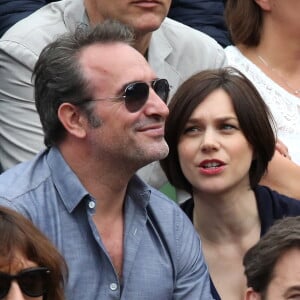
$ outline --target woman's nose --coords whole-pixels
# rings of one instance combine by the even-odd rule
[[[11,284],[10,289],[5,299],[6,300],[24,300],[26,299],[23,294],[17,282],[14,279]],[[36,299],[38,300],[38,298]]]
[[[213,151],[218,150],[220,145],[218,140],[218,136],[216,132],[215,131],[211,129],[208,129],[203,132],[201,143],[201,151],[207,152],[208,151]]]

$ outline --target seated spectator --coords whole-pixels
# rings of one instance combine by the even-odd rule
[[[166,17],[172,0],[163,0],[148,4],[142,1],[116,1],[76,0],[61,0],[47,5],[15,25],[0,41],[0,162],[5,170],[20,162],[30,159],[43,148],[43,131],[34,103],[34,90],[32,80],[32,72],[35,64],[43,48],[63,33],[73,33],[78,24],[88,27],[102,22],[106,19],[115,19],[134,28],[136,38],[133,45],[147,59],[159,78],[166,78],[172,87],[171,94],[173,94],[180,83],[193,74],[201,70],[220,67],[226,64],[225,54],[221,46],[212,38],[198,31]],[[154,163],[139,173],[147,183],[159,188],[166,182],[158,163]]]
[[[26,215],[50,238],[65,257],[71,274],[66,287],[67,300],[96,299],[107,300],[114,299],[168,299],[181,300],[212,299],[209,287],[209,277],[202,253],[200,240],[191,223],[175,202],[145,183],[135,174],[138,169],[152,162],[164,158],[168,153],[168,146],[164,138],[164,125],[168,113],[167,102],[170,89],[168,81],[157,77],[141,53],[132,47],[134,33],[126,26],[115,21],[101,23],[92,28],[80,27],[75,32],[64,35],[47,46],[40,55],[34,71],[36,105],[44,130],[47,149],[39,153],[33,160],[19,164],[0,175],[0,204],[12,207]]]
[[[22,300],[25,299],[61,300],[65,299],[63,290],[65,277],[67,272],[67,268],[63,258],[49,241],[32,223],[19,213],[4,207],[0,207],[0,299]]]
[[[228,31],[225,23],[224,16],[224,0],[213,0],[209,1],[205,0],[172,0],[172,1],[168,16],[169,17],[175,20],[183,23],[187,25],[205,33],[212,37],[221,45],[225,47],[231,44]]]
[[[20,20],[26,17],[41,7],[52,1],[48,0],[0,0],[0,37],[13,25]]]
[[[203,71],[193,76],[179,87],[169,106],[170,112],[166,122],[165,137],[170,149],[170,154],[160,162],[171,184],[190,193],[193,197],[180,205],[193,223],[201,238],[203,250],[211,278],[211,286],[214,299],[242,300],[246,286],[242,262],[245,252],[259,240],[275,220],[288,216],[300,215],[300,202],[277,193],[266,187],[258,185],[262,175],[267,171],[267,166],[274,153],[276,140],[271,123],[272,118],[266,105],[252,83],[237,70],[231,68]]]
[[[262,299],[266,300],[289,299],[300,299],[300,217],[287,217],[276,222],[262,238],[251,248],[246,253],[243,262],[245,269],[245,274],[247,278],[247,290],[244,300],[258,300]]]
[[[296,0],[290,1],[288,6],[285,1],[279,1],[269,0],[264,1],[256,0],[227,0],[225,13],[227,23],[234,45],[226,48],[226,53],[230,65],[240,70],[254,84],[271,111],[275,120],[279,143],[278,149],[269,165],[267,176],[263,177],[262,184],[267,185],[281,193],[300,199],[300,187],[299,183],[300,173],[300,61],[299,55],[300,51],[300,20],[299,16],[300,2]]]

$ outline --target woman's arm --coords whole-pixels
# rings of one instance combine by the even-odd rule
[[[300,166],[290,160],[288,156],[281,155],[277,150],[268,166],[268,170],[265,176],[261,180],[260,184],[268,186],[272,189],[280,193],[300,200]]]

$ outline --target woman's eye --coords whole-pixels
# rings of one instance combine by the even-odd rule
[[[233,130],[238,128],[234,125],[230,124],[223,124],[222,126],[221,124],[221,129],[224,130]]]
[[[200,128],[195,126],[191,126],[184,129],[184,134],[189,133],[197,132],[200,131]]]
[[[287,297],[287,299],[294,300],[300,300],[300,295],[298,294],[294,294],[296,295],[291,295]]]

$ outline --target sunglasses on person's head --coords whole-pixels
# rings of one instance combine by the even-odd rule
[[[5,273],[0,272],[0,299],[5,298],[9,292],[11,285],[12,280],[16,280],[22,292],[26,295],[30,297],[39,297],[44,295],[47,293],[48,283],[48,277],[51,271],[47,268],[41,267],[32,268],[26,269],[22,271],[15,275],[12,275]]]
[[[170,85],[166,79],[156,79],[152,81],[151,80],[150,85],[145,82],[133,82],[127,85],[124,90],[123,94],[119,96],[113,97],[100,98],[88,100],[84,102],[93,101],[110,100],[124,99],[126,108],[130,112],[136,112],[142,108],[148,99],[150,86],[151,86],[157,95],[166,103],[168,99],[170,89]]]

